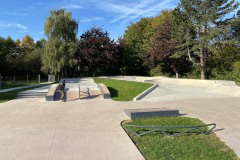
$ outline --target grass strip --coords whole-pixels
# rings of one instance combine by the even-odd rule
[[[16,83],[2,83],[1,85],[1,89],[6,89],[20,87],[29,85],[33,85],[31,84]]]
[[[152,84],[137,82],[128,81],[118,80],[109,79],[101,78],[94,78],[95,83],[102,83],[106,85],[111,94],[111,98],[116,101],[132,101],[134,97],[135,97],[144,91],[152,86]]]
[[[214,160],[224,159],[225,160],[239,160],[236,154],[223,142],[213,133],[207,135],[196,133],[187,133],[176,137],[172,137],[166,136],[160,133],[155,132],[141,137],[137,136],[126,130],[128,134],[140,151],[147,160],[191,160],[195,159]],[[159,117],[157,118],[149,118],[137,119],[126,121],[122,123],[123,127],[128,124],[131,124],[145,126],[185,126],[200,125],[204,124],[200,120],[192,118],[184,117]],[[174,128],[174,130],[168,130],[169,132],[174,133],[181,131]],[[204,131],[208,128],[203,128]]]

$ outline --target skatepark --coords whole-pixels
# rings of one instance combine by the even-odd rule
[[[239,106],[240,102],[240,87],[236,86],[234,82],[228,81],[210,81],[171,79],[164,77],[132,77],[118,76],[108,78],[132,81],[146,82],[159,85],[156,89],[145,95],[141,100],[126,102],[119,102],[104,98],[97,85],[92,78],[72,79],[66,79],[66,84],[65,88],[66,94],[64,101],[46,101],[46,95],[50,89],[51,85],[23,92],[17,99],[4,103],[0,104],[0,130],[1,134],[0,141],[0,159],[34,159],[38,160],[46,159],[57,160],[70,159],[77,160],[81,159],[98,160],[114,159],[119,160],[144,159],[144,158],[120,125],[122,121],[129,119],[124,113],[124,109],[162,108],[175,109],[186,116],[198,118],[205,123],[217,123],[215,133],[240,156],[240,127],[238,122],[240,117],[240,110]]]

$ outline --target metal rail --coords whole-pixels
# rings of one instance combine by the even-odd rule
[[[143,136],[150,133],[154,132],[159,131],[165,135],[168,136],[177,136],[186,133],[191,132],[195,130],[197,130],[202,134],[208,134],[213,131],[214,128],[216,128],[216,124],[215,123],[211,123],[211,124],[202,125],[194,126],[147,126],[131,125],[127,125],[125,126],[126,130],[130,131],[131,132],[136,135],[141,136]],[[187,130],[173,134],[168,134],[166,130],[165,132],[164,129],[185,129]],[[131,128],[145,129],[145,131],[141,133],[137,131],[133,131],[132,129],[128,129]],[[206,127],[210,127],[208,126],[213,126],[210,129],[205,132],[202,131],[201,128]]]

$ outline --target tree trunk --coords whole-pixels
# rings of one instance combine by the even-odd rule
[[[206,53],[206,49],[204,49],[206,48],[202,49],[201,53],[202,51],[202,53],[200,57],[201,71],[201,79],[204,79],[202,80],[206,79],[206,55],[207,57]]]
[[[200,64],[201,62],[201,79],[204,79],[202,80],[206,79],[206,66],[207,52],[206,54],[207,50],[204,46],[206,45],[206,41],[204,40],[202,41],[203,47],[201,51]],[[203,27],[203,35],[207,36],[206,35],[207,29],[207,24],[205,23]]]

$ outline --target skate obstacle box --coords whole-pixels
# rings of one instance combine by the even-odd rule
[[[144,109],[125,109],[124,112],[128,117],[132,119],[139,118],[155,117],[166,116],[179,116],[180,114],[179,115],[179,110],[172,110],[165,108],[148,108]]]

